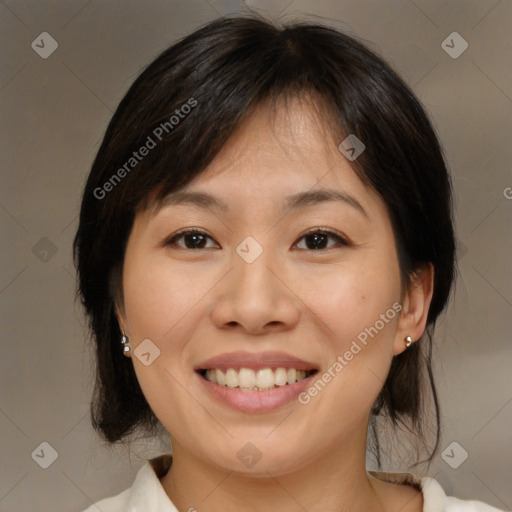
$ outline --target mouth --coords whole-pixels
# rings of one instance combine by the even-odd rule
[[[245,413],[262,413],[269,412],[291,403],[309,386],[320,367],[312,363],[283,352],[269,352],[253,353],[245,351],[243,352],[229,353],[214,357],[197,365],[194,369],[203,390],[216,401]]]
[[[199,369],[197,371],[202,378],[214,384],[228,388],[235,389],[246,392],[258,392],[269,391],[294,384],[300,382],[317,373],[316,369],[308,370],[281,366],[276,368],[266,367],[256,369],[243,367],[229,368],[217,368]]]

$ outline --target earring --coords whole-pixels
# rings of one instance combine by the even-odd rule
[[[131,349],[130,347],[128,338],[126,337],[124,333],[122,334],[121,343],[123,347],[123,354],[128,357],[128,353],[129,354]]]
[[[412,343],[413,343],[412,340],[411,336],[407,336],[405,339],[406,344],[406,348],[409,348]]]

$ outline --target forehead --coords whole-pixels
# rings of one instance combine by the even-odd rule
[[[166,222],[178,213],[200,219],[216,217],[232,229],[246,225],[271,226],[284,217],[292,219],[297,217],[288,213],[304,211],[311,223],[316,216],[324,222],[329,218],[353,222],[352,226],[370,226],[385,234],[391,232],[389,214],[385,203],[377,192],[363,183],[349,161],[337,148],[344,137],[339,128],[339,142],[331,123],[323,118],[319,110],[300,101],[278,106],[275,110],[260,106],[244,119],[207,168],[186,186],[172,192],[138,216],[138,223],[150,223],[154,217]]]
[[[257,106],[241,123],[208,167],[185,188],[190,189],[202,188],[215,189],[220,193],[232,187],[269,194],[274,191],[284,194],[291,194],[320,185],[343,185],[363,192],[364,186],[351,164],[338,150],[338,145],[344,137],[340,128],[335,127],[331,119],[317,103],[307,98],[295,98],[272,105],[264,104]]]
[[[287,160],[296,165],[306,160],[316,159],[318,162],[335,159],[340,156],[336,143],[337,135],[333,132],[340,132],[339,128],[334,127],[330,116],[326,115],[320,103],[305,96],[296,98],[279,100],[275,103],[266,102],[255,107],[252,111],[240,124],[209,167],[207,174],[211,175],[225,167],[242,162],[249,164],[253,162],[267,162],[273,159],[281,161]]]
[[[383,203],[379,195],[361,181],[353,166],[338,149],[339,142],[344,139],[343,131],[333,123],[331,116],[327,116],[320,103],[307,97],[279,100],[274,104],[260,104],[243,120],[211,163],[202,173],[184,187],[170,194],[150,208],[156,215],[162,207],[179,203],[177,195],[191,193],[207,194],[218,198],[218,203],[227,204],[226,213],[233,207],[267,208],[271,203],[277,207],[278,202],[284,207],[287,200],[302,194],[315,192],[324,189],[334,190],[351,197],[362,206],[359,210],[370,212],[372,204],[382,211]],[[307,200],[298,206],[307,205]],[[204,207],[212,206],[204,203]]]

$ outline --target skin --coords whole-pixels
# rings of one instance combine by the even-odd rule
[[[188,185],[187,191],[208,192],[227,204],[227,211],[187,204],[171,204],[159,210],[152,208],[138,212],[127,246],[123,274],[123,306],[117,311],[121,327],[130,339],[132,352],[142,340],[149,338],[162,352],[149,367],[133,356],[132,361],[146,399],[172,438],[173,465],[161,483],[178,510],[208,512],[240,509],[248,511],[386,511],[417,512],[422,510],[422,495],[409,486],[384,483],[370,476],[365,469],[366,437],[370,410],[383,385],[393,356],[405,350],[405,336],[417,340],[424,331],[432,292],[432,266],[421,269],[411,287],[402,289],[393,232],[386,206],[377,194],[362,183],[330,135],[321,118],[304,103],[294,101],[270,120],[267,109],[261,105],[246,119],[205,172]],[[316,364],[323,372],[333,364],[339,354],[344,354],[358,334],[376,322],[397,301],[404,307],[306,406],[295,400],[276,410],[263,413],[241,413],[215,401],[202,388],[192,367],[211,357],[237,350],[256,352],[279,349]],[[293,210],[284,208],[285,195],[326,188],[342,191],[357,199],[366,213],[342,201],[328,201]],[[329,236],[322,238],[325,249],[308,249],[305,231],[320,227],[328,229],[349,240],[348,246]],[[166,246],[163,241],[189,226],[207,232],[203,249],[191,249],[190,235]],[[253,263],[247,264],[234,250],[248,236],[254,237],[264,250]],[[236,454],[248,441],[254,444],[263,456],[251,469],[244,466]]]

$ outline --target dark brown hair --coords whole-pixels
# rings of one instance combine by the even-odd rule
[[[438,140],[426,113],[409,88],[382,59],[354,38],[329,27],[301,22],[280,27],[256,17],[234,17],[215,20],[168,48],[141,73],[123,98],[109,124],[87,180],[81,207],[80,220],[74,243],[74,253],[79,282],[79,293],[90,323],[97,354],[97,378],[92,410],[93,425],[111,443],[119,440],[136,430],[152,432],[159,423],[139,388],[132,363],[123,356],[120,344],[121,334],[115,312],[116,301],[122,301],[121,273],[127,240],[138,208],[147,206],[148,197],[157,190],[156,201],[191,182],[209,165],[238,126],[254,107],[265,103],[275,105],[286,98],[316,97],[334,139],[340,142],[349,134],[355,134],[367,147],[352,165],[362,181],[377,192],[387,205],[394,231],[403,283],[408,285],[418,269],[430,261],[435,268],[434,289],[425,336],[393,360],[387,379],[373,409],[373,414],[388,417],[393,425],[404,424],[419,438],[423,439],[423,400],[426,389],[430,393],[435,411],[435,449],[439,440],[439,411],[431,367],[432,347],[431,330],[447,302],[454,277],[454,244],[450,181]],[[155,143],[142,159],[130,160],[141,146],[149,146],[148,137]]]

